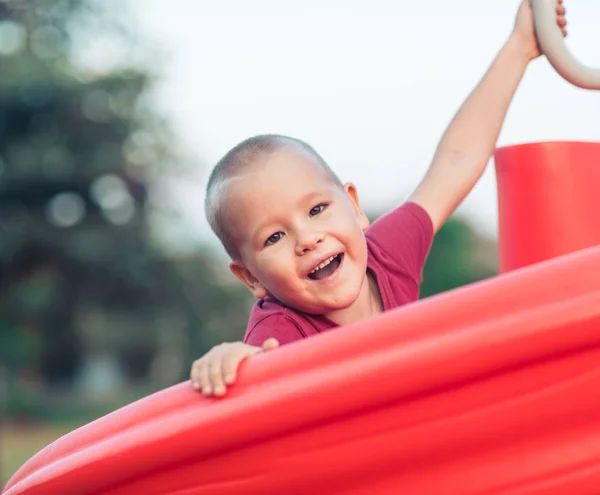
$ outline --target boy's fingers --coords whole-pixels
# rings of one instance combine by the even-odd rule
[[[234,383],[237,375],[237,370],[241,362],[246,356],[245,354],[239,354],[237,353],[232,355],[225,357],[223,361],[223,376],[225,384],[229,385]]]
[[[222,396],[226,394],[227,385],[234,383],[237,377],[237,371],[241,362],[246,358],[254,355],[266,350],[270,350],[279,346],[279,342],[275,338],[270,338],[265,341],[262,347],[249,346],[241,343],[229,344],[223,344],[218,346],[218,352],[212,352],[200,359],[194,362],[190,374],[190,378],[195,389],[201,389],[204,396]]]
[[[198,368],[200,365],[198,361],[195,361],[192,365],[191,369],[190,370],[190,380],[192,384],[193,388],[198,389],[200,388],[200,385],[198,373]]]
[[[245,346],[243,349],[225,356],[222,365],[222,369],[224,381],[226,385],[230,385],[235,382],[237,375],[237,371],[241,362],[247,357],[254,355],[261,351],[260,348]]]
[[[262,348],[264,350],[271,350],[276,348],[279,347],[279,343],[277,339],[273,338],[269,338],[263,343]]]
[[[212,388],[210,385],[210,381],[208,373],[208,364],[203,360],[197,360],[193,365],[190,374],[190,378],[192,382],[193,389],[201,390],[204,395],[212,395]]]
[[[198,358],[192,365],[190,372],[190,379],[194,388],[197,389],[201,388],[200,374],[200,370],[203,366],[203,362]]]
[[[209,377],[210,381],[210,385],[212,388],[212,392],[217,396],[223,396],[226,390],[223,378],[222,360],[220,359],[213,359],[210,364],[208,370]]]

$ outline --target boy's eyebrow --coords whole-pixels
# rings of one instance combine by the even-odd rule
[[[313,199],[314,198],[325,195],[327,191],[314,191],[316,192],[312,192],[305,195],[301,198],[300,203],[304,203],[309,201]]]

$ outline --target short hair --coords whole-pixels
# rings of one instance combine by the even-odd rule
[[[270,155],[286,147],[297,148],[311,156],[328,174],[337,185],[343,187],[342,182],[319,154],[307,143],[301,140],[287,136],[275,134],[266,134],[251,137],[238,144],[225,154],[214,167],[209,177],[206,191],[205,204],[205,214],[211,228],[220,240],[224,248],[232,259],[240,259],[240,254],[236,244],[227,227],[223,213],[224,209],[219,197],[219,187],[230,178],[235,176],[255,165],[258,158]]]

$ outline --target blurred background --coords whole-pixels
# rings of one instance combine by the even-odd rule
[[[191,362],[217,342],[242,338],[252,299],[227,270],[227,258],[206,225],[202,208],[205,180],[212,164],[242,138],[265,132],[287,133],[312,142],[342,178],[357,183],[365,208],[372,220],[403,200],[425,172],[437,141],[453,114],[479,78],[509,32],[519,1],[484,6],[477,0],[412,4],[379,0],[367,2],[329,0],[296,2],[191,0],[0,0],[0,415],[0,481],[4,483],[23,462],[62,434],[143,396],[186,379]],[[423,297],[492,276],[497,272],[495,185],[492,166],[462,207],[437,235],[424,272]],[[599,139],[600,98],[567,85],[541,60],[534,63],[513,104],[500,141],[508,143],[552,139]],[[600,6],[580,1],[571,48],[587,63],[600,65],[600,56],[586,37],[600,16]]]

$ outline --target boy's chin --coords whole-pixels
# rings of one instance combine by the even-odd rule
[[[332,313],[342,311],[351,307],[357,300],[360,293],[360,290],[356,291],[348,291],[348,293],[342,294],[337,294],[336,300],[326,301],[322,301],[322,303],[314,313],[315,314],[326,316]]]

